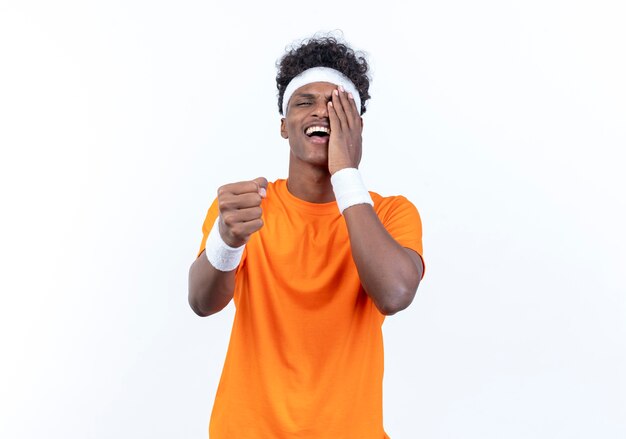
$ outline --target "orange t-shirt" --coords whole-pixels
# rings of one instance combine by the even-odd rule
[[[382,325],[384,318],[362,287],[351,253],[347,226],[335,202],[316,204],[301,200],[288,193],[286,179],[268,184],[267,196],[262,202],[264,226],[250,237],[236,273],[234,300],[236,308],[230,341],[213,408],[209,429],[210,439],[321,439],[379,439],[388,438],[383,428],[382,409],[383,353]],[[376,213],[387,230],[399,244],[422,254],[421,223],[417,209],[403,196],[386,197],[370,192]],[[208,235],[219,213],[215,201],[210,208],[203,226],[202,253]]]

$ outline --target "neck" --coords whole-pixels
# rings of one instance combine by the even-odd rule
[[[330,180],[330,174],[328,168],[324,166],[317,167],[313,166],[302,167],[295,165],[294,161],[292,158],[289,165],[289,175],[287,185],[289,192],[294,196],[302,200],[313,203],[325,203],[334,201],[335,197]]]

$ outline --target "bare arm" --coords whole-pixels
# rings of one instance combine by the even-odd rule
[[[189,293],[188,298],[190,306],[195,313],[200,316],[208,316],[222,310],[230,301],[233,297],[235,282],[235,270],[228,272],[223,272],[216,269],[211,265],[207,259],[204,251],[192,264],[189,271]]]
[[[415,251],[403,247],[394,240],[384,227],[370,204],[360,204],[348,208],[343,212],[348,228],[352,253],[362,285],[382,314],[391,315],[408,307],[414,298],[421,278],[423,270],[421,258]]]
[[[345,209],[343,213],[348,229],[352,253],[362,285],[381,313],[391,315],[409,306],[413,299],[422,276],[423,268],[420,256],[412,250],[403,247],[387,232],[370,204],[357,204]],[[357,168],[361,159],[362,145],[362,120],[351,96],[340,87],[333,92],[328,108],[331,128],[329,146],[329,171],[332,175],[345,168]]]
[[[225,185],[219,188],[218,193],[219,216],[217,219],[219,228],[211,233],[219,231],[222,242],[231,247],[239,247],[247,243],[252,233],[258,231],[263,225],[261,204],[267,185],[267,180],[261,176],[255,180]],[[192,264],[189,271],[189,291],[188,298],[190,306],[195,313],[201,316],[207,316],[220,311],[230,302],[234,294],[236,269],[228,271],[221,271],[210,264],[204,250]]]

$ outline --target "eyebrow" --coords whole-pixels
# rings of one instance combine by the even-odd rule
[[[301,98],[314,99],[321,95],[317,94],[307,93],[296,93],[292,96],[295,98]],[[324,96],[326,99],[330,100],[331,96],[331,94]]]

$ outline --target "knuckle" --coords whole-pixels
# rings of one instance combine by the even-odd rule
[[[234,216],[234,215],[228,212],[222,215],[222,220],[225,225],[230,228],[232,228],[236,222],[235,223]]]
[[[241,223],[234,224],[231,230],[231,234],[237,239],[238,239],[242,240],[247,238],[247,234],[245,232]]]
[[[236,207],[236,199],[232,197],[225,197],[225,198],[219,201],[219,207],[220,211],[230,211],[235,209]]]
[[[218,197],[222,197],[224,195],[228,193],[228,185],[223,185],[219,187],[217,191]]]

